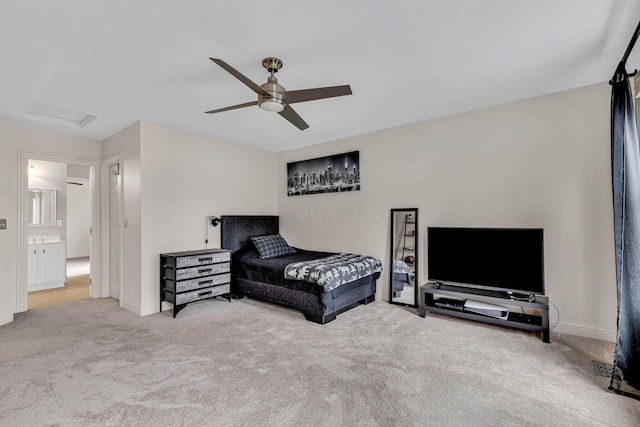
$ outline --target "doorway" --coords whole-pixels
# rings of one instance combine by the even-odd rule
[[[49,294],[32,306],[39,306],[81,298],[102,296],[98,280],[94,280],[99,274],[99,233],[93,234],[94,224],[98,224],[98,196],[95,190],[99,161],[92,160],[21,151],[19,155],[19,163],[18,224],[20,237],[18,241],[18,282],[14,300],[16,312],[26,311],[30,306],[30,288]],[[44,187],[51,190],[55,197],[55,219],[49,224],[34,224],[31,219],[34,207],[30,200],[30,186]],[[44,258],[41,262],[46,265],[45,273],[37,273],[29,259],[32,252],[38,253],[34,246],[49,249],[48,253],[57,253],[62,259],[62,263]],[[74,266],[70,276],[67,270],[67,255],[70,259],[78,258],[83,267]],[[68,207],[69,198],[74,199],[78,192],[84,195],[83,200]],[[37,275],[39,286],[34,286],[34,271]],[[78,234],[77,229],[83,237],[78,240],[73,234]],[[39,175],[39,179],[30,179],[30,175]],[[48,166],[57,172],[47,172]],[[55,279],[47,275],[56,274]],[[76,276],[84,276],[79,281]],[[81,270],[85,273],[75,275]]]
[[[91,211],[90,166],[40,160],[30,158],[28,173],[29,208],[27,212],[28,245],[29,249],[28,265],[28,309],[83,299],[90,298],[90,248],[92,215]],[[45,198],[39,197],[42,193],[50,196]]]

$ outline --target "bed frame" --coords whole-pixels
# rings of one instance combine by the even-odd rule
[[[373,275],[367,280],[363,280],[361,284],[330,298],[332,308],[323,303],[319,295],[283,287],[278,285],[253,281],[236,277],[232,273],[232,292],[234,297],[241,298],[245,296],[278,304],[293,308],[302,312],[307,320],[321,324],[327,323],[335,319],[337,315],[361,304],[367,304],[375,300],[376,281],[380,274]],[[279,216],[221,216],[221,246],[233,253],[250,244],[252,236],[270,235],[279,233]]]

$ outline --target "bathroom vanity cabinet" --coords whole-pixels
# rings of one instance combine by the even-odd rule
[[[28,292],[47,289],[63,287],[66,279],[66,242],[62,241],[51,242],[29,243],[28,274]]]

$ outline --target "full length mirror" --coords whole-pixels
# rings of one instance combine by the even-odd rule
[[[418,286],[416,282],[418,275],[418,208],[410,208],[406,209],[391,209],[391,241],[390,292],[390,302],[409,306],[416,307],[418,299]]]
[[[32,188],[28,190],[28,225],[32,225],[55,226],[55,222],[56,218],[55,214],[56,210],[56,190],[48,189],[34,189]]]

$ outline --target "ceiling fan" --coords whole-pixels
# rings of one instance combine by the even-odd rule
[[[257,105],[264,110],[278,113],[301,130],[310,127],[295,111],[289,104],[327,98],[353,94],[349,85],[326,87],[288,91],[279,84],[275,74],[283,65],[280,59],[273,57],[263,58],[262,64],[271,74],[266,83],[258,85],[228,64],[220,59],[212,58],[209,59],[231,74],[255,92],[258,96],[257,101],[250,102],[205,112],[210,114]]]

